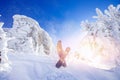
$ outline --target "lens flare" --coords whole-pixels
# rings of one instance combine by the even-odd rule
[[[95,38],[92,36],[85,36],[83,40],[82,38],[80,39],[76,39],[76,42],[74,39],[70,41],[72,42],[70,42],[71,44],[70,46],[72,50],[71,54],[72,52],[71,57],[70,55],[68,59],[67,57],[67,62],[72,62],[77,64],[77,63],[82,61],[83,62],[86,64],[96,68],[104,69],[108,70],[115,67],[115,62],[114,64],[115,60],[114,61],[115,56],[110,54],[116,53],[115,52],[115,47],[114,43],[112,44],[111,45],[111,41],[101,37],[97,37]],[[80,41],[77,41],[78,40]]]
[[[68,56],[67,61],[68,63],[72,63],[71,62],[76,64],[82,62],[86,64],[96,68],[108,70],[113,68],[117,66],[116,65],[117,56],[119,56],[120,48],[120,46],[117,45],[116,40],[112,39],[114,38],[109,38],[98,36],[96,37],[87,35],[87,33],[84,33],[80,35],[76,35],[72,37],[68,38],[65,40],[63,40],[65,44],[64,43],[65,48],[67,46],[71,47],[71,51],[69,52],[72,53]]]
[[[80,43],[80,47],[79,52],[78,50],[81,60],[91,66],[102,69],[110,69],[116,66],[112,65],[113,66],[110,65],[106,65],[109,63],[111,62],[106,63],[108,62],[106,61],[110,61],[111,55],[110,57],[109,50],[107,50],[108,46],[104,45],[108,43],[103,42],[102,38],[96,38],[95,40],[93,36],[88,36],[87,38],[83,39]],[[111,49],[112,49],[115,47],[112,45]]]

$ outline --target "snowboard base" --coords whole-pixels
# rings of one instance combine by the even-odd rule
[[[60,59],[56,64],[56,68],[60,68],[61,66],[66,67],[66,62],[62,62]]]
[[[56,64],[56,68],[60,68],[62,65],[62,61],[59,60]]]

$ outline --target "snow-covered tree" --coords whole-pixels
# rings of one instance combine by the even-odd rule
[[[9,41],[8,42],[8,47],[9,49],[13,49],[13,50],[18,52],[16,53],[23,53],[27,54],[32,53],[37,54],[44,53],[49,54],[53,51],[52,50],[53,45],[52,40],[48,33],[39,26],[38,22],[31,18],[23,15],[14,15],[13,18],[14,19],[13,26],[8,32],[9,33],[7,33],[9,37],[13,37],[14,38]]]
[[[89,34],[97,36],[97,35],[105,37],[113,37],[119,39],[120,39],[120,34],[119,36],[120,32],[120,5],[119,5],[116,7],[115,7],[112,5],[111,4],[108,8],[108,10],[105,10],[103,14],[98,8],[96,8],[96,12],[98,16],[93,16],[93,18],[97,18],[97,21],[92,23],[90,23],[87,21],[83,21],[81,24],[82,28],[83,26],[85,30],[89,31]]]
[[[3,30],[2,27],[4,23],[2,22],[0,22],[0,71],[7,71],[11,68],[10,67],[7,55],[7,40],[9,39],[6,38],[6,34]]]
[[[119,5],[116,7],[115,7],[112,5],[111,4],[108,8],[108,10],[105,10],[104,13],[99,9],[97,7],[96,10],[97,16],[93,16],[93,18],[97,18],[96,22],[94,22],[82,21],[81,24],[83,30],[88,32],[88,33],[84,40],[83,39],[83,43],[85,43],[85,39],[87,43],[88,41],[91,47],[94,52],[94,54],[95,57],[93,59],[98,56],[95,56],[96,55],[97,55],[101,56],[101,60],[103,61],[106,66],[107,64],[115,67],[115,66],[120,65],[120,5]],[[103,59],[104,58],[106,59]]]

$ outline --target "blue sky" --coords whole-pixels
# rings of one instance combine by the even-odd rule
[[[60,39],[65,35],[67,36],[72,34],[76,32],[80,29],[80,22],[87,19],[90,21],[94,21],[94,19],[92,19],[92,16],[96,15],[95,8],[98,8],[102,10],[102,11],[106,9],[110,4],[114,4],[112,5],[117,6],[119,3],[120,5],[120,0],[0,0],[0,13],[2,16],[0,17],[0,21],[3,21],[5,23],[4,27],[11,27],[13,22],[12,17],[15,14],[20,14],[25,15],[31,17],[36,20],[37,20],[41,27],[47,31],[52,37],[56,39]]]

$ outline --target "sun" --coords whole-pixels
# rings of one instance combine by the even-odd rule
[[[69,46],[71,48],[70,55],[66,58],[68,59],[66,59],[68,63],[77,63],[75,64],[82,62],[88,65],[96,68],[108,70],[116,67],[116,55],[117,57],[119,53],[119,49],[118,47],[120,46],[117,46],[114,39],[113,38],[109,38],[98,36],[97,37],[86,35],[88,34],[84,33],[78,36],[76,35],[73,37],[67,38],[67,40],[63,43],[67,43],[63,45],[65,46]]]
[[[111,62],[115,62],[113,61],[111,61],[113,57],[114,56],[110,55],[110,51],[113,52],[112,49],[114,49],[115,46],[113,45],[104,45],[106,44],[110,44],[110,42],[106,41],[102,38],[101,37],[97,37],[95,40],[93,37],[94,36],[86,36],[86,38],[85,38],[76,45],[76,46],[80,46],[76,48],[78,49],[77,50],[74,54],[74,56],[72,55],[69,60],[71,59],[71,61],[81,62],[80,61],[81,61],[88,65],[96,68],[109,70],[110,69],[114,67],[116,66]],[[79,61],[76,61],[75,58],[75,57],[79,59],[77,60],[81,60]],[[74,46],[75,48],[75,45]]]

